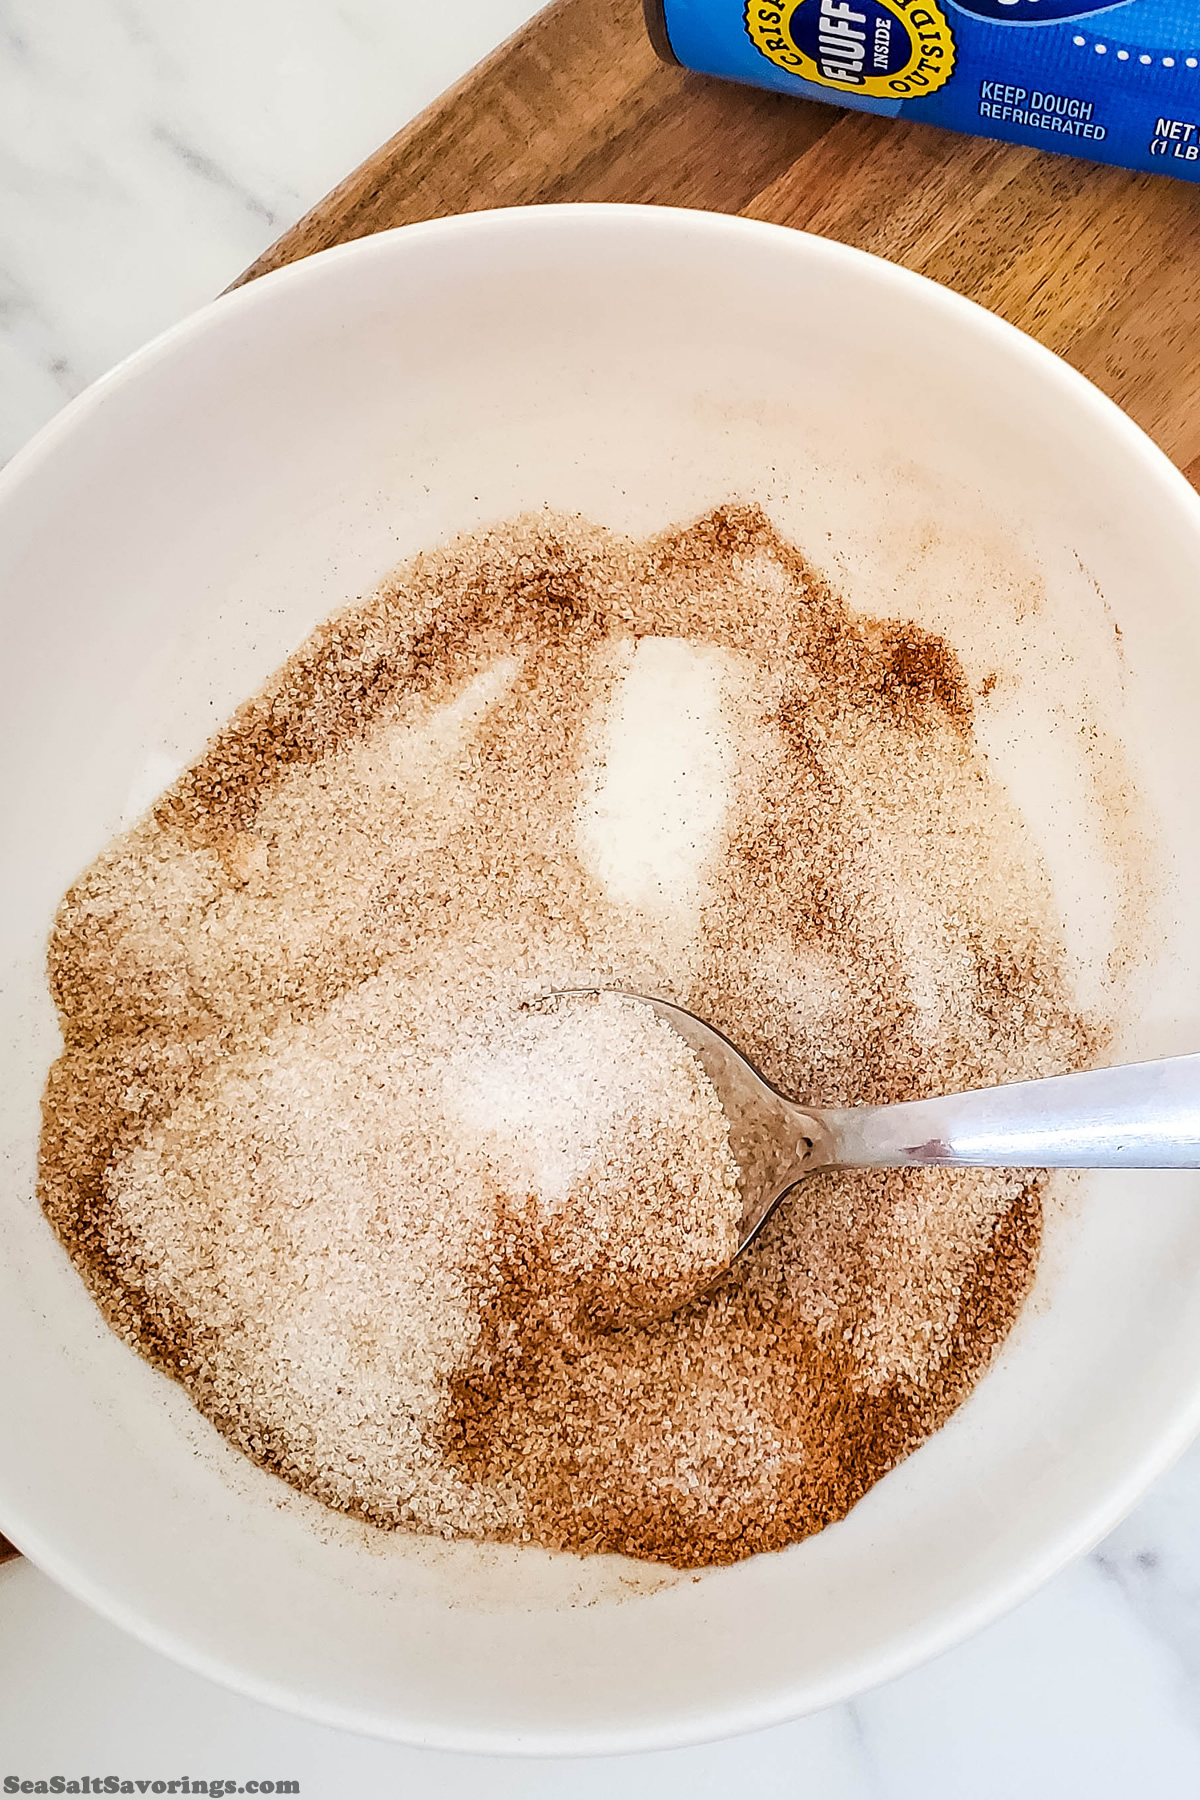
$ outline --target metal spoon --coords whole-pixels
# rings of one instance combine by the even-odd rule
[[[621,995],[649,1006],[687,1042],[710,1078],[730,1122],[730,1146],[743,1175],[743,1210],[737,1255],[749,1245],[781,1199],[803,1176],[820,1171],[896,1167],[1165,1168],[1200,1169],[1200,1055],[1189,1055],[890,1105],[841,1108],[805,1108],[779,1094],[721,1033],[677,1005],[642,995]]]

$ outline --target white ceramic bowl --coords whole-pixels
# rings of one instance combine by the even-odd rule
[[[400,556],[476,523],[549,502],[641,533],[733,496],[757,497],[857,603],[948,629],[973,672],[1004,671],[980,730],[1050,856],[1082,985],[1096,984],[1124,901],[1096,802],[1130,768],[1142,792],[1154,934],[1123,1049],[1153,1055],[1200,1044],[1196,946],[1200,501],[1146,438],[1084,379],[1017,332],[941,288],[839,245],[761,224],[661,209],[567,207],[477,214],[384,234],[314,257],[218,302],[150,346],[70,407],[0,477],[3,794],[3,1270],[0,1276],[0,1524],[52,1577],[149,1643],[244,1692],[332,1723],[434,1746],[588,1752],[670,1745],[767,1725],[851,1694],[940,1650],[1023,1596],[1111,1525],[1200,1423],[1200,1191],[1193,1175],[1104,1177],[1051,1222],[1039,1290],[995,1368],[949,1425],[833,1529],[787,1553],[659,1586],[615,1565],[390,1538],[334,1519],[240,1461],[180,1396],[105,1329],[32,1198],[39,1089],[57,1037],[41,974],[47,928],[61,890],[323,615],[372,584]],[[1101,695],[1110,759],[1082,776],[1072,761],[1080,716]]]

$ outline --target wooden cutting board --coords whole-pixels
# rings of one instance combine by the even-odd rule
[[[662,66],[647,40],[639,0],[558,0],[373,155],[242,275],[242,282],[315,251],[392,226],[458,212],[537,202],[627,201],[726,211],[811,231],[869,250],[949,285],[1024,329],[1063,356],[1123,406],[1200,486],[1200,186],[753,91]]]
[[[868,250],[939,280],[1007,318],[1065,357],[1123,406],[1200,486],[1200,187],[713,82],[659,63],[646,35],[639,0],[557,0],[549,8],[374,154],[253,264],[235,286],[305,255],[382,229],[463,211],[541,202],[642,202],[724,211],[812,231]],[[0,1561],[15,1551],[0,1537]]]

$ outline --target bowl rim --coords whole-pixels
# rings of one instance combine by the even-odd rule
[[[1086,1508],[1012,1568],[983,1582],[969,1601],[961,1601],[892,1636],[871,1653],[848,1659],[824,1677],[763,1698],[696,1715],[677,1706],[654,1722],[623,1729],[514,1731],[423,1725],[396,1712],[326,1701],[194,1645],[131,1604],[64,1549],[5,1492],[4,1465],[0,1462],[0,1524],[34,1566],[76,1598],[146,1646],[210,1680],[255,1700],[321,1724],[420,1748],[506,1757],[598,1756],[681,1748],[778,1726],[854,1697],[939,1655],[1024,1601],[1072,1559],[1087,1552],[1115,1526],[1200,1433],[1200,1366],[1190,1396],[1121,1479],[1111,1481]],[[1165,498],[1200,531],[1200,495],[1141,427],[1091,381],[1027,333],[947,286],[867,251],[794,228],[730,214],[664,206],[578,202],[488,209],[395,227],[312,253],[219,295],[124,358],[58,412],[0,471],[0,522],[25,481],[43,468],[79,428],[99,414],[117,392],[144,379],[211,328],[237,315],[271,307],[288,287],[321,283],[339,266],[373,262],[466,236],[506,236],[516,229],[552,238],[561,220],[588,221],[591,228],[644,234],[663,243],[690,234],[720,244],[755,241],[810,267],[825,263],[860,280],[916,298],[926,309],[959,319],[1002,354],[1018,357],[1160,482]]]

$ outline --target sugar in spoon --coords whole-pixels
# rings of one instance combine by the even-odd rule
[[[807,1174],[844,1169],[916,1167],[1200,1169],[1200,1055],[1181,1056],[888,1105],[829,1108],[804,1107],[780,1095],[723,1034],[677,1005],[644,995],[620,995],[648,1006],[689,1045],[710,1079],[730,1122],[729,1145],[742,1173],[743,1206],[737,1255],[751,1243],[781,1199]]]

